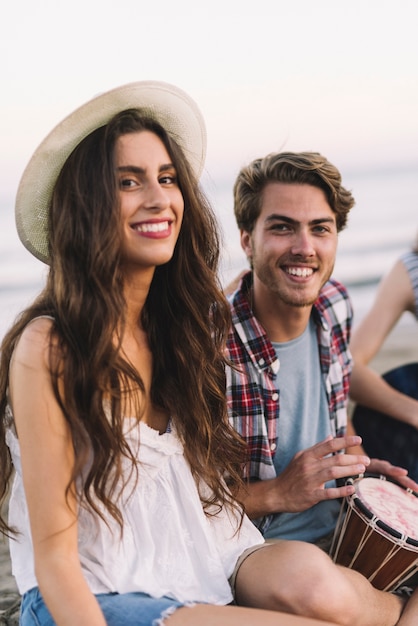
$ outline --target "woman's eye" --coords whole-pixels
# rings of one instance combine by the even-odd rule
[[[165,175],[159,179],[161,185],[162,184],[175,184],[177,181],[177,177],[174,175]]]
[[[119,184],[121,188],[129,188],[134,186],[136,182],[131,179],[122,179]]]

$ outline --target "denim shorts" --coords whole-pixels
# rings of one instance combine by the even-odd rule
[[[162,626],[165,618],[170,616],[176,609],[187,605],[167,597],[153,598],[146,594],[136,592],[121,594],[114,593],[106,594],[97,594],[96,597],[104,615],[108,626]],[[56,626],[49,612],[37,587],[35,587],[24,594],[22,599],[20,619],[20,626]]]

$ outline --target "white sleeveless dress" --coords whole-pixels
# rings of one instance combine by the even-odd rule
[[[263,537],[248,518],[244,517],[241,529],[237,531],[238,519],[234,513],[225,508],[215,516],[206,516],[203,511],[195,482],[183,453],[183,447],[174,430],[161,435],[145,424],[127,419],[127,438],[132,450],[137,449],[140,461],[138,484],[125,489],[121,505],[124,521],[123,535],[114,520],[106,513],[109,528],[96,516],[81,508],[79,512],[79,554],[84,575],[93,594],[113,592],[121,593],[140,591],[155,597],[168,596],[183,602],[188,601],[227,604],[233,600],[228,580],[233,571],[238,558],[246,548],[265,542]],[[12,426],[7,432],[7,441],[16,471],[9,507],[9,524],[17,528],[20,533],[10,544],[13,572],[21,594],[37,585],[34,569],[33,554],[27,508],[22,481],[19,443]]]

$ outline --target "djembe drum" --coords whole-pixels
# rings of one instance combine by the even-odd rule
[[[355,485],[355,493],[343,502],[331,549],[331,555],[336,563],[356,570],[363,574],[376,588],[387,591],[392,591],[398,587],[418,569],[418,494],[401,486],[396,482],[383,476],[366,476],[362,478],[348,480]]]

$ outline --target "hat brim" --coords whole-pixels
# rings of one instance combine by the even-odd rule
[[[48,214],[52,193],[59,174],[67,158],[81,141],[96,129],[107,124],[114,115],[126,109],[138,108],[160,123],[181,147],[197,179],[202,173],[206,152],[206,128],[201,112],[191,97],[179,88],[164,82],[152,81],[142,81],[124,85],[99,95],[77,109],[63,120],[52,130],[35,151],[23,173],[17,192],[15,207],[15,217],[18,234],[24,246],[39,260],[48,263]]]

